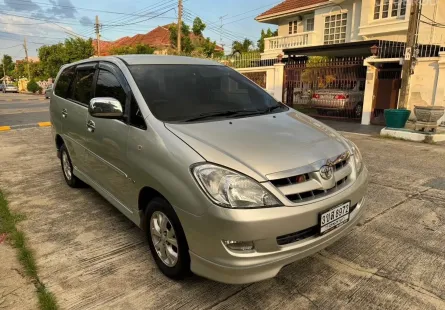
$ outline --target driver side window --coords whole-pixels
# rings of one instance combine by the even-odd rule
[[[125,115],[126,94],[123,88],[115,76],[110,72],[100,68],[97,80],[95,93],[95,97],[111,97],[117,99],[121,104]]]

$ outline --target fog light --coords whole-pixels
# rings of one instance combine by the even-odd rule
[[[237,241],[227,240],[223,240],[224,245],[231,250],[240,251],[250,251],[254,249],[254,245],[253,241]]]

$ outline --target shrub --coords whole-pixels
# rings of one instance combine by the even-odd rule
[[[33,93],[37,93],[35,92],[39,91],[40,86],[34,81],[36,80],[31,80],[27,85],[27,90]]]

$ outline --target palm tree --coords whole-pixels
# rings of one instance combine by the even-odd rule
[[[243,42],[238,41],[234,41],[232,44],[232,54],[235,53],[240,53],[240,54],[244,53],[249,52],[249,51],[253,45],[253,43],[252,41],[248,39],[244,39]]]

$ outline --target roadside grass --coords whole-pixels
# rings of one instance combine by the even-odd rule
[[[31,250],[27,245],[27,239],[23,232],[17,229],[16,224],[24,219],[23,215],[11,213],[8,207],[8,203],[2,191],[0,191],[0,234],[5,232],[11,245],[17,249],[17,256],[24,269],[26,275],[30,277],[36,288],[39,304],[39,308],[42,310],[54,310],[59,309],[55,297],[45,286],[40,280],[39,278],[35,259]]]

